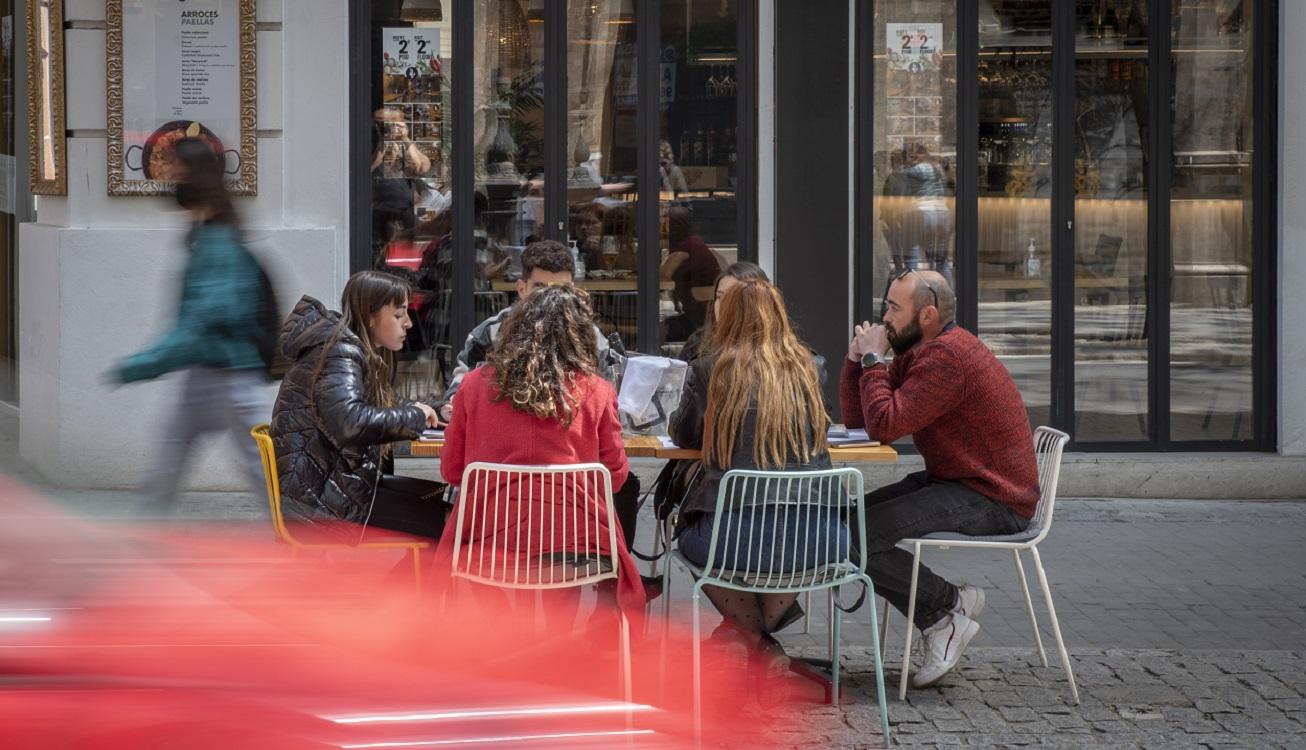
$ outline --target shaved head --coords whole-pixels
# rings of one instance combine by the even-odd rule
[[[920,270],[908,274],[900,281],[912,283],[911,295],[914,311],[919,311],[932,304],[937,308],[941,325],[946,325],[955,319],[956,297],[945,277],[935,270]]]

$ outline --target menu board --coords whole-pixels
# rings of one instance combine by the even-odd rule
[[[407,126],[408,135],[419,150],[436,164],[442,164],[443,132],[444,128],[443,111],[442,63],[440,56],[440,29],[432,27],[394,27],[382,29],[381,59],[383,78],[383,100],[386,108],[398,110]]]
[[[908,143],[921,144],[936,152],[942,145],[942,119],[943,101],[940,95],[943,60],[943,25],[939,23],[886,23],[886,41],[887,57],[885,91],[887,115],[888,141],[892,148],[901,149]]]
[[[168,193],[177,173],[174,146],[182,138],[197,138],[206,143],[223,163],[233,192],[252,195],[256,189],[254,0],[112,0],[109,4],[109,55],[120,59],[120,66],[109,65],[110,153],[110,195]]]

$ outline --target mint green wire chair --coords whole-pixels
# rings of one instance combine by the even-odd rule
[[[724,553],[721,566],[710,571],[693,563],[668,544],[668,560],[663,572],[664,618],[669,626],[671,561],[676,561],[698,578],[693,587],[693,674],[695,740],[701,738],[701,600],[705,584],[743,592],[774,594],[827,591],[830,605],[831,702],[838,706],[840,671],[840,621],[837,594],[839,586],[860,582],[865,585],[870,615],[878,703],[885,746],[889,745],[890,734],[873,583],[860,561],[866,560],[866,530],[863,509],[863,476],[856,468],[793,472],[732,470],[724,475],[719,489],[708,556],[708,564],[718,559],[718,550]],[[833,537],[818,543],[810,543],[795,520],[791,539],[789,516],[775,522],[769,535],[746,523],[721,524],[725,512],[764,507],[797,511],[796,516],[810,528],[828,528],[833,520],[844,520],[849,530],[849,547],[841,553]],[[773,559],[830,560],[834,562],[788,572],[762,571],[765,552]]]

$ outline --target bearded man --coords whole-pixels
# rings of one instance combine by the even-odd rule
[[[1034,513],[1040,490],[1032,432],[1022,398],[1007,369],[980,340],[954,323],[956,297],[943,276],[933,271],[907,270],[889,288],[882,325],[856,325],[841,375],[840,402],[848,427],[865,427],[871,438],[887,444],[910,434],[926,469],[866,495],[867,569],[879,594],[906,615],[911,581],[912,555],[896,546],[901,540],[939,531],[984,536],[1023,532]],[[984,590],[973,586],[956,586],[923,566],[919,568],[914,624],[922,631],[927,663],[912,675],[912,687],[930,686],[957,665],[962,652],[980,630],[976,620],[984,604]]]

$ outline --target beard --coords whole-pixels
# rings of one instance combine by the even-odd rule
[[[891,347],[896,356],[900,356],[909,350],[921,341],[923,335],[918,320],[914,319],[904,329],[900,331],[891,324],[886,322],[885,329]]]

